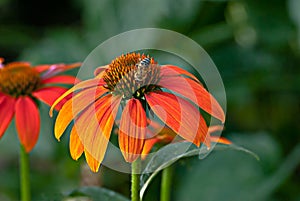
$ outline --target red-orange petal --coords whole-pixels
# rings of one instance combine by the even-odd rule
[[[14,115],[15,111],[15,99],[10,97],[3,94],[0,94],[0,106],[1,110],[0,115],[0,138],[1,138],[9,125]]]
[[[90,88],[83,90],[76,94],[63,105],[56,119],[55,127],[54,129],[55,137],[59,140],[61,136],[64,132],[67,127],[71,122],[78,114],[92,103],[98,98],[108,91],[103,87],[92,87],[94,88]]]
[[[99,168],[101,163],[97,160],[90,154],[89,153],[86,149],[85,152],[84,150],[86,160],[88,165],[93,172],[98,172]]]
[[[76,77],[67,75],[57,75],[59,76],[55,76],[42,80],[43,85],[44,84],[57,84],[55,83],[64,84],[73,84],[77,82],[78,80],[77,81]]]
[[[58,98],[64,93],[68,90],[67,89],[63,87],[53,86],[48,86],[50,87],[45,87],[38,90],[32,93],[35,97],[43,102],[48,105],[51,106],[57,98]],[[64,102],[62,101],[61,103],[56,105],[55,109],[58,110],[60,109]],[[64,101],[66,101],[65,99]]]
[[[98,78],[102,77],[102,76],[105,71],[109,66],[110,65],[104,65],[106,66],[101,66],[95,69],[94,74],[94,76],[97,76]]]
[[[78,63],[66,64],[56,64],[48,65],[48,68],[47,65],[37,66],[34,67],[35,69],[41,73],[42,72],[43,72],[42,77],[47,78],[47,77],[51,77],[59,73],[72,69],[76,68],[82,65],[81,64],[80,62],[76,62]]]
[[[165,76],[160,79],[159,85],[163,87],[179,94],[187,98],[199,106],[203,110],[224,123],[225,119],[225,115],[223,110],[215,98],[199,83],[193,80],[186,78],[178,76],[173,76],[169,77]]]
[[[223,137],[215,136],[210,136],[210,140],[213,142],[215,142],[228,145],[233,143],[229,140]]]
[[[80,139],[85,148],[92,156],[96,160],[101,163],[104,157],[109,140],[115,117],[116,117],[117,109],[121,101],[121,97],[115,97],[110,94],[110,95],[105,96],[96,101],[93,105],[89,106],[86,110],[81,113],[75,121],[74,126],[76,126],[77,131]]]
[[[148,103],[155,114],[173,130],[182,137],[198,146],[204,141],[207,134],[208,130],[206,123],[197,108],[194,107],[191,103],[186,100],[182,98],[166,92],[151,92],[145,96]]]
[[[33,100],[28,97],[24,96],[25,97],[19,97],[16,102],[15,107],[15,112],[16,126],[21,144],[25,147],[26,152],[30,152],[35,145],[38,139],[40,128],[40,118],[38,109],[36,105]]]
[[[224,126],[222,125],[212,125],[214,126],[210,126],[208,129],[209,133],[211,133],[211,134],[215,132],[220,131],[221,132],[224,128]]]
[[[144,144],[146,134],[146,130],[147,122],[146,114],[141,103],[138,99],[132,98],[127,103],[122,113],[120,122],[119,135],[119,146],[126,161],[128,162],[132,162],[138,158],[142,152]]]
[[[161,66],[161,68],[160,73],[161,77],[172,76],[184,75],[189,77],[199,82],[199,81],[194,75],[187,71],[179,67],[172,65],[165,65]]]
[[[47,64],[43,65],[35,66],[34,69],[40,73],[41,73],[47,70],[52,66],[50,65]]]
[[[79,138],[78,134],[76,130],[76,127],[73,126],[73,127],[70,134],[69,148],[71,156],[74,160],[78,160],[78,159],[82,154],[84,150],[84,147]]]
[[[159,139],[154,137],[155,138],[147,139],[146,138],[144,145],[141,156],[141,158],[143,161],[150,152],[154,145],[158,142],[159,142]]]
[[[52,105],[49,112],[49,114],[52,118],[53,112],[53,110],[56,106],[58,104],[62,101],[68,96],[74,92],[78,90],[79,90],[96,86],[100,86],[104,84],[104,81],[101,79],[92,79],[88,80],[80,82],[68,90],[58,98],[56,100]]]

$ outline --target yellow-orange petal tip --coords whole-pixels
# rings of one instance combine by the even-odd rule
[[[52,119],[53,115],[53,108],[51,107],[49,111],[49,115]]]

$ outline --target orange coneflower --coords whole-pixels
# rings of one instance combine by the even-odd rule
[[[145,159],[146,157],[150,152],[153,147],[157,144],[161,145],[165,145],[174,142],[183,141],[179,139],[175,140],[176,134],[173,130],[166,126],[163,127],[156,122],[151,121],[151,129],[148,130],[150,134],[150,136],[154,136],[147,139],[146,139],[143,150],[141,156],[142,159]],[[216,125],[208,127],[207,140],[205,141],[209,142],[213,142],[223,144],[228,144],[226,145],[232,144],[231,141],[223,137],[220,137],[216,135],[211,135],[214,133],[218,131],[222,131],[223,130],[223,126],[219,125]],[[153,132],[158,134],[154,135]]]
[[[92,171],[97,171],[104,157],[112,129],[120,110],[121,113],[118,136],[119,140],[119,146],[126,161],[131,162],[135,161],[142,152],[146,138],[147,128],[147,117],[155,115],[177,134],[186,140],[191,142],[198,146],[201,142],[210,143],[205,141],[208,129],[205,121],[198,110],[200,108],[214,117],[224,122],[225,116],[223,110],[217,102],[205,88],[201,84],[197,78],[190,73],[176,66],[170,65],[159,66],[153,58],[135,53],[129,53],[119,57],[114,60],[107,66],[99,67],[95,72],[95,78],[78,83],[55,102],[50,111],[50,115],[52,115],[52,109],[58,104],[67,96],[73,93],[73,97],[64,104],[57,117],[55,125],[55,135],[58,140],[72,120],[75,120],[71,131],[70,140],[70,150],[72,158],[77,160],[84,151],[87,161]]]
[[[14,62],[3,65],[4,58],[0,58],[0,123],[0,138],[1,138],[14,116],[17,130],[20,142],[25,148],[26,152],[30,152],[35,145],[38,139],[40,128],[40,118],[36,100],[39,100],[51,106],[55,100],[67,90],[67,88],[60,86],[53,86],[56,84],[74,84],[75,77],[66,75],[57,75],[57,74],[66,70],[80,66],[80,64],[76,63],[68,65],[63,64],[43,65],[32,67],[30,63],[26,62]],[[56,109],[60,109],[58,105]]]

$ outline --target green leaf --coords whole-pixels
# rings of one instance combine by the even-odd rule
[[[171,165],[180,159],[188,157],[197,156],[201,159],[205,158],[213,149],[208,149],[205,146],[197,147],[191,143],[187,142],[180,142],[178,143],[170,144],[162,148],[158,151],[156,153],[149,161],[142,174],[141,179],[141,183],[142,187],[140,193],[140,198],[142,199],[146,190],[150,183],[157,174],[162,170],[167,167]],[[240,146],[232,144],[228,145],[220,144],[212,144],[211,148],[214,147],[214,150],[235,150],[244,152],[252,156],[259,161],[259,157],[254,153]]]
[[[63,200],[66,201],[109,201],[113,200],[116,201],[129,201],[129,199],[125,198],[125,197],[115,192],[104,188],[96,187],[83,187],[73,191],[68,197]]]
[[[33,198],[32,200],[35,201],[62,201],[64,196],[62,195],[64,194],[58,193],[41,193],[43,194],[39,195],[38,196]]]

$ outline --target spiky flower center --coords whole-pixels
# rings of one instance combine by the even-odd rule
[[[0,69],[0,92],[7,94],[11,96],[16,97],[23,95],[31,95],[31,93],[37,89],[41,85],[41,81],[39,73],[27,63],[17,62],[2,66]]]
[[[125,55],[122,55],[111,62],[108,69],[104,72],[103,78],[107,85],[106,86],[111,92],[118,95],[122,95],[124,99],[129,99],[133,97],[138,98],[143,98],[144,94],[148,92],[157,90],[160,88],[156,85],[159,81],[160,66],[154,61],[154,59],[147,56],[136,53],[129,53]],[[148,61],[149,63],[145,62]],[[144,65],[142,64],[147,63]]]

